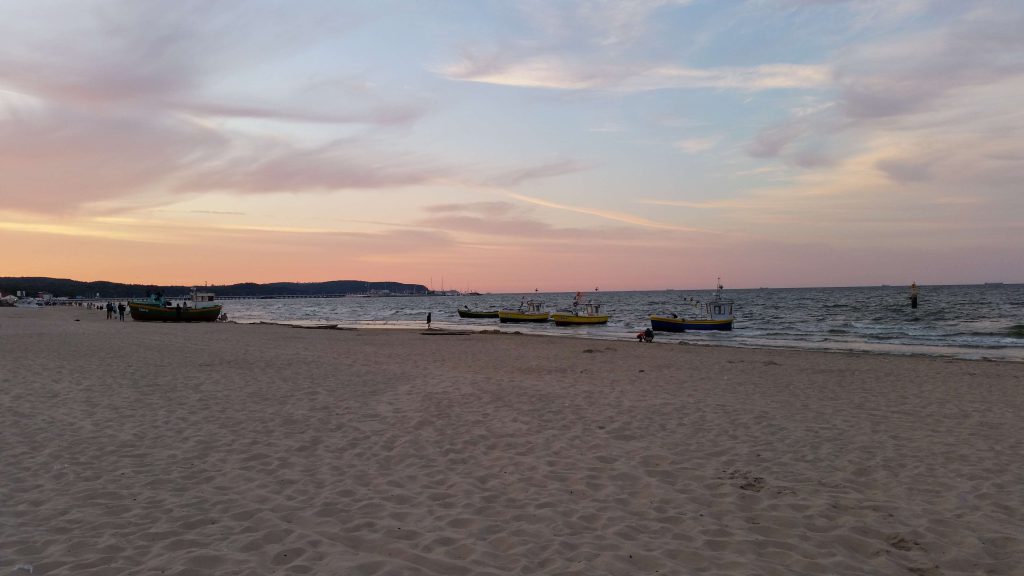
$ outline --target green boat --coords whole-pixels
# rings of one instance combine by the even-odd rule
[[[180,304],[171,307],[170,301],[157,294],[150,295],[148,299],[141,301],[130,301],[128,305],[132,320],[139,321],[186,322],[209,322],[216,321],[221,315],[222,306],[218,304],[211,304],[214,295],[210,293],[199,293],[193,290],[190,304],[186,301],[184,307]]]
[[[467,307],[458,309],[458,314],[460,318],[469,318],[473,319],[482,318],[498,318],[498,310],[490,310],[486,311],[476,310],[472,310]]]

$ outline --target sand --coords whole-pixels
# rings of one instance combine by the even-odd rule
[[[537,574],[898,575],[1024,575],[1024,365],[1010,363],[861,354],[740,349],[499,334],[423,337],[419,331],[298,329],[280,326],[223,324],[185,325],[106,321],[101,310],[0,308],[0,574],[250,574],[457,575]]]

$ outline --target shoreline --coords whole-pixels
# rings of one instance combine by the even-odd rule
[[[959,346],[930,346],[905,344],[859,343],[860,347],[823,346],[819,343],[808,342],[801,346],[795,341],[776,345],[766,344],[732,343],[725,341],[712,342],[677,340],[666,342],[664,338],[680,338],[680,336],[657,332],[653,344],[695,346],[734,349],[776,350],[893,356],[946,358],[966,361],[1024,363],[1024,350],[1019,357],[984,355],[986,351],[1017,350],[1011,347],[999,348]],[[431,329],[470,332],[481,334],[519,334],[543,337],[576,339],[587,341],[612,342],[633,341],[627,336],[619,337],[563,332],[539,333],[495,326],[490,328],[477,325],[461,325],[442,321],[434,323],[444,326]],[[285,321],[278,322],[261,320],[247,321],[231,320],[227,323],[243,325],[274,325],[305,329],[344,330],[418,331],[422,329],[397,324],[404,321],[395,321],[396,326],[388,326],[388,321],[374,323],[370,321],[339,323],[311,321],[307,324]]]
[[[1016,574],[1024,557],[1024,472],[1019,465],[1024,443],[1024,376],[1015,363],[959,361],[953,358],[646,344],[501,333],[423,337],[422,330],[298,330],[276,325],[125,323],[105,320],[103,311],[2,309],[0,313],[0,401],[5,407],[0,476],[5,505],[0,531],[0,571],[36,573],[185,574],[316,573],[437,575],[508,574],[716,573],[725,575]]]

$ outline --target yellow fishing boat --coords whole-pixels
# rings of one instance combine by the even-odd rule
[[[518,309],[499,310],[498,314],[499,322],[504,323],[537,322],[548,322],[550,315],[549,311],[541,311],[542,301],[529,300],[521,303]]]
[[[608,322],[609,316],[601,313],[601,305],[590,301],[583,303],[579,302],[581,296],[578,292],[574,301],[572,310],[560,311],[553,313],[551,317],[557,326],[565,326],[588,325],[604,324]]]

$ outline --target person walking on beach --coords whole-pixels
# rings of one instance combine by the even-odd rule
[[[113,315],[114,307],[112,303],[108,301],[105,307],[106,311],[106,319],[112,319]]]
[[[125,311],[126,307],[124,303],[120,302],[117,307],[117,308],[119,315],[119,320],[124,323],[125,317]]]
[[[431,319],[431,312],[428,312],[427,315],[426,321],[427,325],[427,329],[430,329]]]

